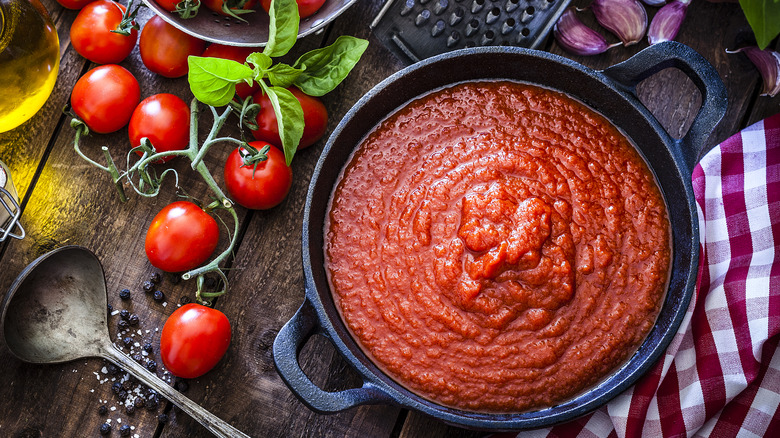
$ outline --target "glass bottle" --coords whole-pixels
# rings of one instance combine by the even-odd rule
[[[47,12],[38,0],[0,0],[0,132],[9,131],[30,118],[43,106],[51,93],[55,84],[59,66],[59,42],[56,30]]]

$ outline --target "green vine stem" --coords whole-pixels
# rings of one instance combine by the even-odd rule
[[[239,219],[233,203],[219,186],[203,160],[208,151],[214,144],[223,143],[231,144],[237,147],[245,147],[251,156],[262,154],[243,141],[230,137],[217,137],[233,110],[229,105],[221,115],[214,107],[209,106],[214,120],[212,128],[201,144],[198,138],[198,123],[200,103],[197,99],[192,99],[190,106],[190,127],[189,144],[186,149],[161,152],[157,152],[147,138],[142,139],[140,145],[131,149],[127,154],[127,171],[120,172],[106,146],[101,146],[107,165],[103,165],[90,158],[80,150],[80,142],[82,135],[87,135],[89,131],[85,124],[77,119],[71,120],[71,125],[76,131],[74,142],[74,148],[78,155],[94,166],[108,173],[117,190],[121,202],[128,201],[121,182],[124,178],[140,196],[151,197],[158,195],[163,180],[168,173],[173,173],[176,187],[178,187],[178,173],[173,169],[167,168],[157,177],[152,164],[159,163],[164,159],[179,156],[187,157],[191,162],[191,168],[200,175],[217,199],[203,210],[207,212],[216,209],[228,210],[233,219],[233,231],[227,248],[207,264],[184,273],[181,277],[185,280],[197,278],[196,300],[206,302],[227,292],[228,288],[228,278],[219,266],[232,254],[238,239],[239,231]],[[204,277],[206,273],[215,273],[222,279],[222,289],[215,292],[203,291]],[[133,157],[138,157],[137,153],[141,154],[140,158],[131,166]],[[133,179],[136,173],[138,180],[137,186]]]

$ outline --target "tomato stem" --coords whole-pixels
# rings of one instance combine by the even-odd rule
[[[121,202],[126,202],[127,198],[120,180],[122,177],[119,172],[113,160],[107,147],[102,145],[102,150],[106,159],[108,166],[107,170],[110,174],[113,182],[118,192]]]

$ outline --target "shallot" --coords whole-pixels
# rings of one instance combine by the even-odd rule
[[[598,23],[616,35],[626,47],[638,42],[643,38],[647,29],[648,18],[644,6],[637,0],[594,0],[591,6],[593,12]]]
[[[673,0],[658,10],[651,23],[647,32],[649,44],[653,44],[673,40],[676,36],[687,13],[687,9],[692,0]]]
[[[729,53],[735,53],[744,52],[759,71],[763,80],[762,96],[768,96],[773,97],[780,93],[780,53],[769,49],[762,50],[755,46],[749,46],[733,51],[726,51]]]

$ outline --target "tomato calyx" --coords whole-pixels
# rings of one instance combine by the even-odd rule
[[[256,12],[252,9],[244,9],[245,5],[252,0],[223,0],[221,8],[222,12],[226,15],[237,19],[243,22],[248,22],[244,19],[239,15]]]
[[[115,29],[110,31],[110,32],[122,35],[129,36],[131,35],[132,30],[140,30],[140,27],[136,21],[137,15],[140,8],[146,6],[143,2],[133,5],[134,0],[130,0],[127,6],[123,11],[122,19]],[[119,8],[118,3],[117,6]]]
[[[200,0],[183,0],[176,4],[176,9],[171,12],[178,14],[180,18],[185,19],[194,18],[197,14],[201,5]]]

